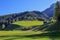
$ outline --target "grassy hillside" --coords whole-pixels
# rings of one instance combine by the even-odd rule
[[[60,35],[58,33],[58,36],[56,36],[49,34],[45,32],[37,31],[38,32],[30,31],[0,31],[0,40],[59,40],[60,39]]]
[[[40,25],[43,25],[43,21],[19,21],[17,22],[12,23],[18,25],[25,27],[28,27]]]
[[[43,32],[39,32],[27,31],[0,31],[0,40],[32,40],[34,39],[30,38],[24,36],[30,35],[42,33]],[[36,39],[38,39],[37,37]]]

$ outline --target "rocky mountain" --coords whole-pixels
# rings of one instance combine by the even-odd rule
[[[8,15],[2,16],[0,16],[0,21],[3,20],[11,20],[19,18],[21,20],[47,20],[51,17],[53,16],[54,11],[55,3],[53,4],[48,8],[42,12],[38,11],[29,11],[18,13]]]
[[[15,19],[16,21],[16,19],[23,20],[47,20],[51,17],[53,16],[54,11],[55,3],[53,4],[48,8],[42,12],[38,11],[29,11],[18,13],[8,15],[2,16],[0,16],[0,21],[7,20],[11,20]]]
[[[50,7],[43,11],[42,13],[46,13],[49,17],[49,18],[53,16],[55,5],[55,3],[53,3]]]
[[[9,22],[17,21],[18,19],[18,21],[23,20],[40,20],[38,21],[44,20],[48,20],[48,16],[44,13],[42,13],[39,11],[27,11],[25,12],[17,13],[8,15],[2,16],[0,16],[0,21]]]
[[[24,12],[17,16],[21,17],[20,18],[20,19],[25,20],[43,20],[47,19],[47,16],[44,14],[38,11],[26,11],[28,12]]]

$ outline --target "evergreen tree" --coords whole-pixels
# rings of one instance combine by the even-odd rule
[[[57,2],[55,6],[55,9],[53,19],[57,21],[60,21],[60,2]]]
[[[56,33],[60,32],[60,2],[57,2],[55,6],[55,7],[54,11],[55,9],[54,14],[52,19],[51,17],[51,19],[52,24],[51,22],[49,26],[48,24],[46,30],[52,32],[56,32]]]

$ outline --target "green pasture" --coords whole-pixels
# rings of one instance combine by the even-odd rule
[[[48,37],[46,34],[46,32],[36,31],[38,32],[30,31],[0,31],[0,40],[60,40],[60,36],[49,35]]]
[[[12,23],[18,25],[25,27],[37,26],[38,25],[43,25],[43,21],[19,21]]]

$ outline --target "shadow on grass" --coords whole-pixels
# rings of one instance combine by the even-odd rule
[[[60,32],[51,32],[47,33],[44,33],[40,34],[28,35],[25,37],[37,37],[35,36],[39,37],[43,37],[42,36],[44,37],[45,36],[51,36],[55,37],[58,36],[59,37],[60,36]]]
[[[25,36],[28,37],[32,38],[30,37],[35,38],[33,37],[38,38],[42,38],[47,37],[52,40],[56,40],[57,37],[57,39],[60,38],[60,32],[50,32],[49,33],[45,33],[39,34],[29,35]]]
[[[8,30],[6,31],[11,30],[15,30],[19,29],[19,31],[22,27],[22,26],[14,24],[11,24],[7,26],[4,30]]]
[[[38,38],[36,39],[41,38],[46,38],[46,37],[52,40],[56,40],[56,38],[60,38],[60,32],[54,32],[52,33],[45,33],[39,34],[27,35],[12,35],[8,36],[10,35],[4,36],[0,36],[0,38],[8,38],[9,39],[4,39],[6,40],[10,40],[19,39],[23,38],[21,39],[26,38],[32,38],[33,39]],[[7,37],[12,37],[10,38]]]

